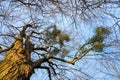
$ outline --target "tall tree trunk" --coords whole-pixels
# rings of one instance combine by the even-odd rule
[[[0,62],[0,80],[29,80],[30,77],[32,73],[32,67],[29,63],[28,58],[27,60],[28,54],[27,56],[26,52],[23,47],[23,42],[21,37],[20,35],[17,37],[18,39],[19,40],[15,39],[17,40],[13,43],[13,47],[8,51],[6,56],[4,60]]]

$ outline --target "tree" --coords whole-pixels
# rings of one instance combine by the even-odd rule
[[[35,28],[33,25],[27,24],[25,25],[24,25],[22,29],[18,35],[19,36],[15,37],[14,36],[15,40],[10,47],[6,49],[2,49],[0,52],[3,52],[8,51],[6,57],[0,63],[0,69],[1,67],[0,74],[0,79],[5,80],[9,79],[14,80],[14,79],[21,80],[27,80],[31,78],[29,77],[33,74],[33,70],[36,68],[42,68],[47,70],[49,75],[50,80],[51,80],[51,72],[50,68],[51,68],[54,75],[57,75],[56,71],[54,67],[55,64],[57,68],[58,67],[57,64],[53,63],[56,62],[53,60],[56,60],[67,63],[72,64],[74,65],[76,61],[80,60],[83,57],[90,51],[95,49],[97,52],[102,51],[103,45],[102,47],[98,47],[101,46],[102,42],[98,42],[98,39],[94,39],[94,35],[87,43],[84,44],[86,45],[81,46],[79,50],[78,49],[79,54],[78,54],[70,60],[68,60],[64,58],[67,54],[68,52],[66,47],[64,44],[66,40],[68,42],[70,39],[68,35],[60,32],[62,31],[58,29],[57,29],[56,25],[51,26],[49,27],[45,30],[41,32],[37,32],[34,30],[27,34],[27,28]],[[100,35],[103,36],[106,34],[108,34],[108,30],[104,28],[100,27],[96,29],[96,35]],[[33,43],[30,38],[40,39],[40,42],[41,40],[43,46]],[[35,53],[40,57],[38,60],[34,61],[31,59],[31,54],[35,54]],[[83,49],[90,44],[92,44],[90,48]],[[46,63],[50,65],[48,66],[44,66],[41,64]],[[43,51],[44,51],[44,53],[40,52]],[[101,41],[103,39],[102,37]],[[82,52],[79,52],[80,50]],[[25,38],[25,42],[24,40]],[[58,56],[60,57],[57,57]]]
[[[120,32],[115,28],[119,29],[119,20],[120,16],[114,11],[118,12],[120,3],[119,0],[68,0],[34,0],[1,0],[0,3],[0,20],[1,26],[0,37],[1,35],[0,43],[1,41],[0,47],[1,45],[0,53],[2,54],[6,54],[2,61],[1,59],[0,66],[0,79],[6,80],[10,79],[11,80],[29,80],[31,76],[34,72],[34,69],[43,69],[47,70],[49,78],[51,80],[53,75],[55,75],[59,80],[61,75],[59,70],[64,71],[71,71],[66,68],[66,63],[75,65],[76,62],[88,57],[89,55],[91,56],[92,54],[87,54],[92,51],[95,53],[94,56],[98,55],[96,59],[100,59],[104,60],[104,58],[109,62],[107,58],[112,59],[108,57],[110,56],[105,52],[112,53],[111,50],[104,52],[104,48],[106,47],[110,47],[114,45],[116,46],[119,42],[119,36],[115,36],[114,38],[110,38],[117,34],[113,32]],[[76,37],[71,35],[74,34],[72,33],[77,34],[77,31],[73,32],[69,35],[64,31],[60,29],[61,23],[65,23],[65,19],[70,21],[71,24],[70,29],[75,30],[79,29],[80,25],[80,21],[85,21],[87,25],[88,24],[90,24],[86,22],[94,23],[94,21],[100,21],[100,23],[103,19],[103,22],[109,20],[111,23],[113,18],[115,24],[109,27],[109,29],[105,27],[97,27],[93,36],[89,38],[86,39],[86,41],[82,42],[83,38],[78,37],[81,41],[80,45],[78,39],[73,39]],[[89,73],[82,72],[82,71],[75,68],[68,68],[73,70],[78,71],[82,74],[82,76],[78,75],[76,76],[81,76],[78,78],[84,79],[88,79],[90,78]],[[109,55],[115,58],[118,55],[112,54],[113,55]],[[73,41],[77,43],[78,45],[72,44]],[[71,46],[70,45],[74,46],[75,50],[71,48]],[[108,35],[109,33],[113,33],[109,36]],[[75,24],[75,28],[74,29],[73,24]],[[63,65],[61,67],[61,64],[65,64]],[[74,53],[71,51],[74,50]],[[116,50],[118,47],[114,49]],[[99,52],[98,54],[95,52]],[[37,56],[37,59],[36,57],[32,56]],[[101,71],[105,73],[105,72],[101,70]],[[110,16],[110,19],[106,19],[109,18]],[[110,29],[111,31],[108,30]]]

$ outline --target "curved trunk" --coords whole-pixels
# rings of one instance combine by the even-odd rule
[[[32,74],[32,70],[33,70],[31,65],[29,64],[28,57],[29,55],[27,54],[30,54],[25,52],[27,51],[23,49],[23,42],[20,40],[16,40],[13,45],[13,48],[12,48],[8,51],[6,56],[4,60],[0,62],[0,80],[29,80],[29,79]],[[19,35],[18,37],[20,37]]]

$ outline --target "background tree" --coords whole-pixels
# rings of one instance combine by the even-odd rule
[[[100,76],[104,79],[109,79],[111,75],[115,77],[115,79],[119,79],[119,72],[116,70],[119,70],[119,59],[120,61],[119,54],[119,25],[120,20],[119,11],[119,7],[120,1],[118,0],[62,0],[8,0],[0,0],[0,23],[1,27],[0,34],[0,43],[1,48],[0,50],[1,56],[0,69],[0,78],[4,80],[11,79],[25,80],[30,78],[32,74],[37,72],[36,69],[45,69],[48,73],[49,79],[51,79],[51,75],[53,79],[68,79],[72,77],[73,80],[74,76],[76,79],[97,79],[101,77],[98,75],[93,75],[99,72],[103,75]],[[95,28],[100,25],[108,27],[101,27]],[[95,67],[94,63],[100,65]],[[90,69],[96,71],[91,73]],[[95,29],[95,33],[91,32]],[[68,64],[76,64],[73,66]],[[105,73],[105,77],[102,73],[101,72]],[[86,62],[89,63],[90,64],[86,64]],[[89,68],[85,68],[89,66]],[[92,68],[90,67],[94,67],[94,69]]]

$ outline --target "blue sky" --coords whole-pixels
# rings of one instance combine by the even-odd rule
[[[91,19],[88,21],[84,21],[78,18],[76,18],[76,24],[71,24],[72,20],[71,21],[71,17],[65,16],[58,14],[55,15],[51,17],[50,15],[49,19],[51,20],[48,20],[47,15],[43,16],[39,15],[41,14],[33,11],[32,13],[37,15],[33,15],[33,21],[35,18],[39,19],[38,23],[39,23],[46,26],[53,24],[57,24],[59,26],[57,27],[63,30],[63,31],[71,35],[72,40],[69,44],[72,50],[75,50],[79,45],[84,43],[89,38],[94,34],[94,28],[97,26],[105,26],[110,27],[118,20],[102,13],[101,12],[100,10],[96,10],[95,12],[99,15],[96,16],[102,16],[99,18],[95,18]],[[101,78],[108,78],[106,79],[105,80],[119,80],[116,78],[112,78],[107,75],[104,74],[99,70],[104,68],[101,68],[101,63],[100,63],[96,60],[91,59],[87,59],[90,57],[85,57],[76,63],[77,64],[73,66],[68,64],[68,65],[66,66],[71,67],[81,68],[83,72],[85,72],[89,74],[90,75],[96,77],[94,78],[96,79],[92,78],[88,80],[104,80],[104,79]],[[29,10],[26,8],[21,7],[19,8],[14,9],[14,6],[11,7],[13,9],[15,10],[9,15],[13,16],[15,12],[17,14],[15,18],[15,20],[12,20],[10,16],[7,22],[8,22],[14,25],[15,26],[21,26],[25,23],[29,23],[31,22],[30,18],[31,14],[27,14],[29,13]],[[46,72],[45,71],[45,70],[36,69],[35,71],[36,73],[32,75],[32,76],[31,80],[48,80],[48,77]],[[115,15],[120,18],[120,8],[112,9],[106,8],[105,10],[112,13],[114,15]],[[12,11],[8,9],[6,9],[10,7],[9,6],[6,6],[7,5],[5,1],[4,5],[7,7],[4,7],[8,13]],[[71,74],[69,73],[66,75],[70,78],[72,78]],[[111,73],[111,72],[104,69],[105,72]],[[91,52],[88,54],[92,54],[96,52]],[[3,27],[2,32],[4,31],[3,29],[7,30]],[[92,57],[89,58],[95,58],[97,58],[94,56]],[[115,26],[113,26],[116,30],[117,30]],[[46,24],[42,22],[47,22]],[[116,5],[112,5],[115,6],[116,8]],[[109,7],[109,5],[106,6]],[[116,62],[115,66],[117,64]],[[4,19],[3,22],[5,21]],[[114,39],[116,38],[111,38]],[[105,61],[100,61],[103,62]],[[103,7],[105,7],[104,5]],[[18,12],[19,10],[19,14]],[[44,27],[43,25],[42,27]],[[113,36],[115,36],[114,34]],[[119,31],[118,32],[119,34]],[[108,62],[109,64],[109,61]]]

